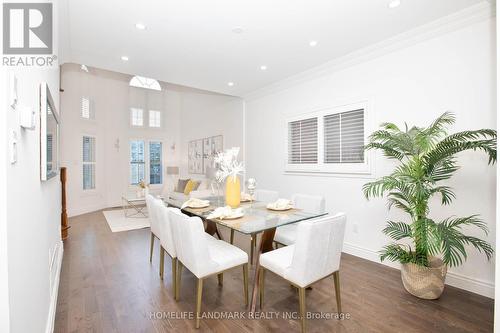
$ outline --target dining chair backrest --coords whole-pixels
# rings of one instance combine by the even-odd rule
[[[292,203],[295,208],[303,210],[310,213],[321,214],[325,212],[325,197],[317,195],[297,194],[292,195]]]
[[[149,222],[150,220],[151,231],[155,236],[159,237],[160,232],[159,227],[157,215],[157,211],[155,208],[156,206],[154,205],[158,199],[157,199],[153,196],[147,193],[146,198],[146,204],[148,212]]]
[[[277,201],[279,197],[279,193],[276,191],[267,190],[261,189],[256,189],[254,195],[256,201],[267,202],[265,203],[273,202]]]
[[[297,238],[294,246],[294,250],[291,266],[287,269],[285,278],[297,284],[302,287],[304,287],[339,270],[341,254],[344,236],[346,221],[346,217],[345,213],[340,213],[333,216],[329,216],[321,218],[315,221],[305,221],[299,224],[297,228]]]
[[[174,210],[178,210],[177,208],[167,207],[159,200],[154,204],[156,204],[158,221],[160,232],[159,238],[162,246],[173,259],[177,256],[176,249],[174,241],[173,230],[171,219],[169,211]]]
[[[178,211],[179,212],[170,210],[170,217],[172,222],[173,220],[175,244],[177,253],[177,257],[185,267],[198,277],[205,276],[207,272],[211,272],[216,265],[218,264],[211,259],[209,251],[205,232],[202,220],[198,217],[190,217]]]

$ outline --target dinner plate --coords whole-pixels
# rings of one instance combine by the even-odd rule
[[[210,206],[210,203],[206,203],[208,204],[196,205],[191,204],[186,207],[198,209],[199,208],[206,208]]]
[[[287,211],[294,208],[292,207],[294,206],[290,206],[282,208],[276,208],[267,206],[266,208],[269,210],[276,211]]]
[[[239,212],[241,213],[233,213],[232,215],[224,217],[224,218],[221,219],[223,220],[232,220],[240,218],[244,216],[244,212]]]

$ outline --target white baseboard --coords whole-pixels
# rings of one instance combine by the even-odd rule
[[[68,215],[68,217],[72,217],[92,212],[100,210],[108,207],[108,205],[104,204],[95,204],[97,205],[93,205],[81,207],[68,207],[67,211]]]
[[[472,278],[453,272],[447,272],[446,284],[455,287],[469,291],[490,298],[494,298],[494,292],[495,288],[494,283],[478,279]],[[380,262],[380,258],[378,252],[376,251],[348,243],[344,243],[343,252],[365,259],[385,265],[400,270],[400,265],[401,264],[389,261]]]
[[[57,302],[58,292],[63,255],[63,243],[61,240],[55,247],[55,252],[56,250],[55,257],[55,277],[51,287],[50,294],[50,302],[47,322],[46,329],[46,333],[53,333],[54,329],[55,318]]]

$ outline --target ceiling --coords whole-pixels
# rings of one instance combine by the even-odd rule
[[[137,74],[168,82],[226,94],[240,96],[359,49],[388,38],[480,2],[482,0],[401,0],[401,5],[392,9],[388,8],[389,0],[159,0],[69,0],[63,12],[67,42],[64,60],[129,74]],[[139,22],[147,26],[146,30],[138,30],[135,25]],[[235,27],[242,27],[243,33],[233,33]],[[312,40],[318,41],[314,48],[309,45]],[[121,56],[128,56],[128,61],[121,60]],[[263,65],[268,66],[266,71],[259,69]],[[227,82],[235,82],[232,87]]]

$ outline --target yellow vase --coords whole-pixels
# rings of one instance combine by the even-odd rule
[[[226,180],[226,205],[228,205],[233,208],[236,208],[240,206],[241,192],[240,185],[240,181],[238,177],[229,176]]]

